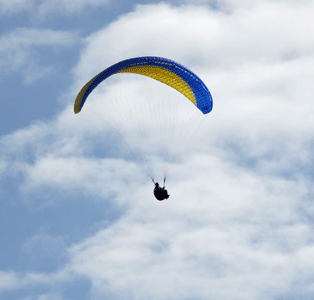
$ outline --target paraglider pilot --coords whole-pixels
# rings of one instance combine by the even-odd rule
[[[161,188],[158,183],[157,181],[156,184],[153,178],[152,180],[155,185],[154,191],[153,192],[155,196],[158,201],[162,201],[169,198],[169,195],[166,189],[165,188],[165,182],[166,178],[164,178],[164,186]]]

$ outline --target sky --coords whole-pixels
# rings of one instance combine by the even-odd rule
[[[314,3],[310,0],[215,0],[158,1],[66,0],[0,0],[0,248],[0,298],[8,300],[65,300],[132,299],[173,300],[249,300],[314,299],[314,192],[313,188],[314,98]],[[212,112],[205,116],[198,114],[189,125],[178,111],[177,99],[182,100],[179,93],[150,79],[116,75],[99,85],[90,101],[95,107],[74,116],[73,107],[75,97],[85,83],[102,70],[122,60],[139,56],[157,56],[169,58],[186,66],[201,78],[212,94],[214,103]],[[163,156],[149,157],[149,150],[155,149],[154,114],[159,112],[160,102],[165,112],[174,117],[170,123],[161,123],[165,137],[172,136],[176,158],[165,162]],[[155,179],[162,183],[165,163],[167,170],[167,188],[171,197],[166,201],[158,202],[153,195],[153,186],[147,170],[157,172]],[[125,100],[124,115],[109,110],[105,118],[98,120],[95,114],[107,111],[106,99]],[[131,136],[133,142],[139,140],[143,151],[124,142]],[[141,116],[147,129],[144,136],[136,122]],[[149,103],[147,114],[137,110],[141,102]],[[197,111],[193,105],[181,110]],[[182,127],[183,134],[176,138]],[[128,113],[133,106],[134,113]]]

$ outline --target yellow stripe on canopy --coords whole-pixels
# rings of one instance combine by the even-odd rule
[[[170,86],[178,91],[188,98],[193,104],[197,105],[196,100],[194,94],[189,85],[178,76],[172,72],[161,67],[154,66],[150,66],[144,65],[146,66],[139,66],[129,67],[122,70],[116,73],[133,73],[142,75],[150,77],[165,84]]]

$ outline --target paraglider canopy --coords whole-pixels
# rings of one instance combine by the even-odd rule
[[[93,78],[82,88],[77,97],[74,106],[74,112],[79,114],[88,96],[98,84],[113,74],[122,73],[134,73],[150,77],[163,83],[175,89],[184,95],[193,103],[205,114],[209,113],[212,109],[212,98],[210,93],[206,86],[198,76],[182,65],[169,59],[158,57],[138,57],[125,60],[113,65],[101,72]]]

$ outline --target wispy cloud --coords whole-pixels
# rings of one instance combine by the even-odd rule
[[[13,1],[0,0],[0,13],[5,14],[9,14],[14,15],[25,11],[29,12],[33,14],[37,14],[41,17],[46,17],[48,13],[77,14],[82,12],[88,8],[96,8],[108,4],[111,0],[80,0],[76,1],[68,0],[54,0],[50,1],[46,0],[45,1],[27,0],[11,0]]]
[[[15,14],[20,12],[24,10],[28,10],[32,8],[34,4],[35,1],[21,0],[17,0],[9,1],[1,0],[0,3],[0,12],[3,14],[7,13],[10,14]]]
[[[20,28],[0,37],[0,66],[3,71],[2,76],[14,73],[22,73],[25,77],[26,83],[32,82],[44,76],[51,71],[55,66],[51,63],[47,65],[42,61],[48,56],[45,52],[56,51],[57,49],[71,47],[78,41],[78,37],[75,32],[57,31],[46,29],[45,30],[25,28]]]

